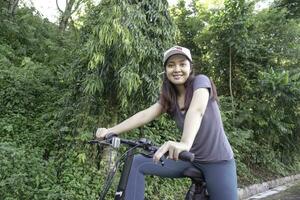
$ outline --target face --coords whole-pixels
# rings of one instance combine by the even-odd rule
[[[181,85],[185,83],[189,76],[191,71],[191,66],[189,61],[185,56],[181,55],[174,55],[169,58],[166,65],[166,75],[169,81],[175,85]]]

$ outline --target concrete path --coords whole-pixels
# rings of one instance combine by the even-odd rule
[[[299,182],[300,180],[300,174],[296,174],[298,175],[294,175],[286,177],[285,177],[270,181],[258,184],[256,184],[239,189],[239,199],[242,200],[251,200],[256,198],[256,199],[260,197],[260,199],[267,197],[265,196],[270,196],[271,194],[275,194],[281,191],[283,191],[295,184]],[[297,192],[298,190],[300,191],[299,187],[295,186],[297,188]],[[273,200],[282,200],[277,198]],[[259,196],[255,196],[259,194],[261,195]],[[298,193],[296,195],[300,196],[298,194]]]
[[[300,181],[296,181],[296,182],[277,187],[263,193],[258,194],[247,199],[248,200],[254,200],[258,199],[263,200],[300,200]]]

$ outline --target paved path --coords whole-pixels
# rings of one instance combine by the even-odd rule
[[[252,197],[247,200],[254,200],[258,199],[265,200],[300,200],[300,181],[298,181],[294,183],[286,186],[281,186],[273,189],[264,193],[259,194]]]

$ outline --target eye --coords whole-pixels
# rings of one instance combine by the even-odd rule
[[[180,63],[180,67],[185,67],[186,65],[186,63]]]
[[[171,63],[166,66],[169,68],[173,68],[175,66],[173,65],[175,64]]]

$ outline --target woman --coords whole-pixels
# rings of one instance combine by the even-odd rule
[[[232,150],[224,131],[219,109],[217,102],[217,93],[214,85],[208,77],[204,75],[193,76],[192,58],[190,51],[186,48],[178,46],[174,46],[165,52],[163,61],[165,72],[164,80],[159,102],[144,110],[136,114],[119,124],[111,128],[99,128],[96,133],[97,138],[103,138],[107,134],[111,132],[118,134],[141,126],[153,120],[165,112],[171,115],[182,132],[181,142],[169,141],[163,144],[153,156],[153,160],[140,155],[135,156],[133,161],[125,194],[125,199],[130,200],[140,200],[144,199],[145,175],[155,175],[163,177],[179,178],[183,177],[182,173],[185,169],[194,165],[203,172],[207,185],[211,200],[237,200],[237,183],[236,168]],[[195,154],[195,161],[192,163],[178,160],[179,153],[186,150]],[[164,166],[157,164],[159,160],[167,151],[169,155]]]

